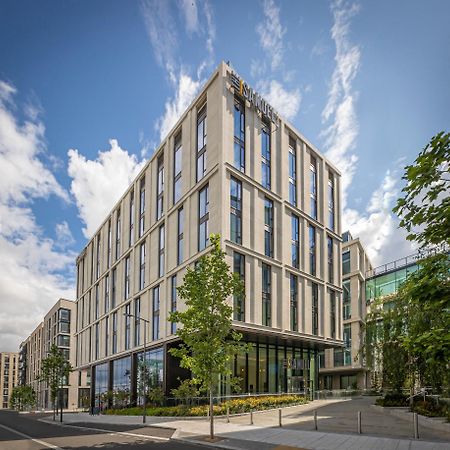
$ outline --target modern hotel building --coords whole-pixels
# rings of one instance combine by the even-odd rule
[[[104,392],[122,390],[129,391],[132,401],[136,399],[137,359],[142,355],[145,336],[152,383],[162,386],[167,395],[180,382],[176,379],[187,375],[167,350],[178,344],[176,326],[167,320],[170,311],[186,307],[177,298],[176,287],[182,284],[186,268],[207,252],[210,233],[219,233],[231,269],[241,275],[245,285],[245,296],[230,299],[234,310],[233,327],[244,335],[244,340],[254,344],[252,351],[234,360],[234,374],[241,377],[241,393],[294,392],[318,389],[318,353],[327,348],[342,347],[340,174],[336,168],[294,128],[284,120],[225,63],[221,63],[198,95],[154,153],[143,169],[111,211],[77,259],[77,293],[76,364],[78,372],[92,372],[92,400],[97,401]]]
[[[10,401],[12,392],[14,387],[18,385],[19,361],[19,354],[11,352],[0,352],[0,384],[2,391],[2,399],[0,403],[0,409],[6,409],[11,407]]]

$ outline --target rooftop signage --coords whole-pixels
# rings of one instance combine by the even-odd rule
[[[273,123],[278,124],[279,120],[279,116],[273,107],[267,102],[259,94],[237,75],[233,72],[230,72],[230,80],[232,85],[239,93],[242,97],[249,101],[251,105],[265,117],[272,121]]]

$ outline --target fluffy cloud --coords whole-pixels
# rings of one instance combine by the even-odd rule
[[[322,118],[326,127],[322,134],[325,140],[326,156],[335,163],[342,173],[342,180],[343,206],[346,207],[347,192],[354,175],[358,158],[354,152],[358,131],[358,123],[355,108],[355,103],[358,95],[353,89],[352,83],[358,72],[360,63],[360,51],[358,46],[352,44],[348,37],[352,18],[359,10],[359,6],[355,4],[348,4],[342,1],[335,1],[331,7],[334,19],[331,35],[336,47],[335,66],[330,85],[327,103],[322,113]]]
[[[156,126],[160,133],[161,142],[178,120],[182,114],[193,100],[198,92],[201,85],[199,80],[195,80],[185,73],[181,73],[178,79],[178,87],[174,98],[168,99],[165,104],[165,113],[157,122]]]
[[[10,84],[0,81],[0,271],[0,296],[2,303],[0,314],[0,339],[2,350],[17,351],[19,343],[32,331],[49,308],[61,297],[74,298],[74,265],[75,255],[69,249],[63,252],[59,251],[53,240],[46,237],[36,221],[32,208],[32,201],[39,198],[49,199],[50,196],[55,196],[65,203],[69,198],[67,193],[60,185],[48,167],[42,162],[41,157],[46,151],[44,135],[45,127],[39,119],[39,109],[28,106],[23,110],[28,119],[22,122],[17,118],[20,110],[14,99],[17,90]]]
[[[186,31],[188,35],[196,34],[205,42],[206,56],[200,62],[195,72],[195,76],[189,74],[183,65],[177,62],[180,58],[178,54],[179,32],[177,32],[176,19],[171,13],[167,2],[147,1],[142,4],[142,12],[148,35],[152,45],[156,59],[162,67],[166,70],[168,78],[174,91],[173,95],[166,100],[164,114],[155,122],[155,127],[158,132],[162,141],[184,111],[194,99],[200,88],[205,81],[204,75],[205,71],[210,70],[214,62],[214,55],[215,27],[213,10],[208,0],[203,1],[200,8],[196,1],[186,0],[180,0],[179,5],[184,21]]]
[[[400,190],[398,184],[399,176],[398,172],[394,171],[388,170],[385,175],[379,187],[374,191],[366,208],[363,212],[359,212],[353,209],[347,208],[344,213],[346,221],[351,232],[354,237],[359,237],[364,245],[374,266],[389,262],[399,258],[413,253],[417,249],[410,242],[406,240],[406,232],[398,228],[398,220],[391,212],[395,200],[398,196]]]
[[[263,9],[265,20],[257,26],[256,30],[260,38],[260,43],[263,49],[270,55],[271,61],[271,66],[272,70],[276,70],[280,65],[282,61],[284,52],[283,37],[287,30],[282,26],[280,18],[280,10],[276,5],[273,0],[264,0]]]
[[[79,216],[86,226],[83,231],[86,238],[90,238],[105,218],[108,213],[143,167],[145,160],[138,161],[135,155],[131,155],[120,147],[117,140],[111,139],[110,143],[111,149],[104,151],[99,151],[96,160],[88,160],[75,149],[69,149],[68,154],[69,159],[68,168],[68,174],[72,179],[70,192],[74,195],[79,212]]]
[[[282,116],[288,120],[293,120],[299,111],[301,99],[301,95],[298,88],[289,91],[283,87],[281,83],[275,80],[268,82],[263,82],[261,85],[261,90],[262,94],[266,99]]]

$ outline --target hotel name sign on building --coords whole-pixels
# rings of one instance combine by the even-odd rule
[[[267,102],[259,94],[237,75],[233,72],[230,72],[230,80],[233,87],[238,91],[241,96],[245,99],[258,111],[265,117],[270,120],[277,125],[279,121],[279,117],[277,113],[273,107]]]

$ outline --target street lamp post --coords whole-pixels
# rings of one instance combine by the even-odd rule
[[[147,324],[150,324],[149,320],[137,316],[133,314],[123,313],[127,317],[131,317],[135,318],[135,320],[144,322],[144,341],[143,348],[144,356],[143,360],[144,364],[143,385],[143,423],[146,423],[146,405],[147,399],[146,395],[147,391],[147,379],[146,375],[147,375],[146,352],[146,345],[147,339],[146,334]]]

